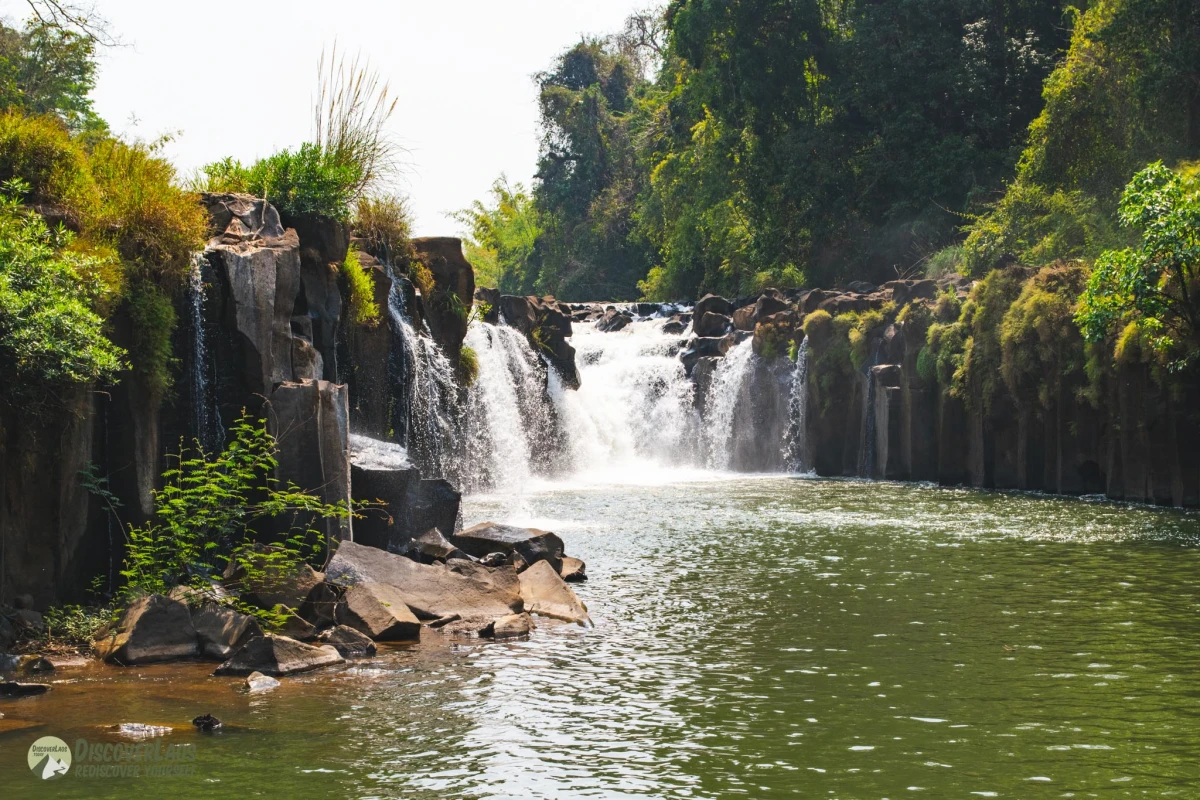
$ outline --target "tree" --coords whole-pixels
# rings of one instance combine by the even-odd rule
[[[1123,325],[1136,326],[1137,331],[1148,336],[1152,348],[1172,370],[1178,370],[1195,360],[1200,344],[1200,187],[1195,178],[1187,179],[1158,162],[1138,172],[1125,189],[1120,202],[1119,219],[1123,225],[1141,231],[1141,247],[1105,252],[1097,261],[1087,285],[1076,319],[1086,339],[1099,342]]]
[[[53,114],[59,116],[73,133],[104,133],[108,127],[95,113],[89,95],[95,84],[95,38],[50,23],[35,20],[20,31],[0,25],[0,107],[20,109],[30,114]]]
[[[541,232],[532,198],[522,184],[511,185],[502,174],[493,184],[487,202],[475,201],[472,206],[454,213],[451,217],[467,227],[466,256],[474,268],[480,285],[498,288],[507,294],[527,294],[533,291],[536,278],[535,249]]]

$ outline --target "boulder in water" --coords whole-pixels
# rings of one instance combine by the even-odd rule
[[[693,326],[695,335],[701,337],[720,337],[733,329],[733,323],[730,316],[709,312],[695,314]]]
[[[564,548],[562,540],[554,533],[531,528],[525,528],[488,522],[484,522],[454,534],[450,540],[468,555],[482,558],[494,552],[519,555],[527,565],[543,560],[549,561],[556,572],[561,567]]]
[[[528,613],[506,615],[491,622],[480,631],[480,635],[488,638],[492,638],[498,641],[516,639],[527,638],[534,627],[533,621]]]
[[[628,326],[632,321],[632,317],[627,313],[619,311],[614,308],[609,308],[604,314],[596,323],[596,330],[603,332],[616,332],[621,330]]]
[[[457,614],[463,618],[503,616],[523,609],[517,575],[510,567],[490,568],[469,561],[451,560],[447,565],[435,564],[427,565],[419,564],[408,558],[351,542],[342,542],[329,564],[326,574],[330,580],[346,586],[367,582],[387,584],[399,590],[402,600],[419,619],[430,620]]]
[[[687,324],[677,317],[673,317],[662,326],[661,330],[664,335],[682,335],[686,330]]]
[[[445,538],[439,528],[432,528],[420,536],[413,539],[407,547],[405,554],[417,561],[427,564],[435,562],[444,562],[449,559],[456,558],[469,559],[470,557]]]
[[[198,638],[187,605],[163,595],[148,595],[133,601],[125,610],[118,621],[102,630],[93,644],[98,657],[111,663],[125,665],[134,665],[165,661],[196,656],[199,652]]]
[[[208,603],[192,612],[192,621],[199,640],[201,652],[204,656],[224,661],[251,638],[263,634],[258,621],[253,617],[213,603]]]
[[[695,305],[693,312],[697,319],[704,313],[713,313],[727,316],[731,314],[733,310],[732,304],[727,299],[710,293],[701,298]]]
[[[404,598],[398,589],[386,584],[365,582],[353,585],[348,589],[342,602],[338,607],[337,619],[340,624],[354,629],[377,641],[404,641],[419,639],[421,624],[406,605]]]
[[[50,690],[50,686],[45,684],[14,682],[0,682],[0,696],[15,697],[20,697],[33,696],[43,694]]]
[[[340,664],[343,660],[336,648],[328,645],[318,646],[309,645],[283,636],[268,634],[250,640],[215,671],[214,675],[249,675],[255,671],[270,676],[279,676],[316,669],[325,666]]]
[[[248,692],[253,694],[267,692],[279,687],[282,683],[274,678],[256,671],[251,673],[246,679],[246,688]]]
[[[562,565],[560,571],[560,575],[567,583],[579,582],[583,582],[587,580],[586,569],[585,563],[580,559],[564,556],[562,560]]]
[[[367,658],[375,655],[377,651],[376,645],[370,637],[351,627],[344,625],[338,625],[320,634],[319,639],[321,643],[333,646],[345,659],[356,658]]]
[[[532,613],[571,622],[581,623],[589,620],[586,607],[548,562],[540,561],[519,574],[521,594],[526,610]]]

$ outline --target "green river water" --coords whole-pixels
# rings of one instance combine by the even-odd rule
[[[469,498],[463,510],[467,523],[494,518],[554,529],[588,565],[590,581],[578,589],[595,619],[594,629],[544,622],[527,643],[455,643],[430,631],[418,646],[389,649],[370,661],[287,679],[275,692],[247,697],[234,679],[208,677],[212,664],[60,670],[48,695],[0,703],[0,798],[96,797],[713,798],[901,798],[1200,797],[1200,516],[1085,501],[881,483],[745,477],[634,487],[548,486],[523,498]],[[89,777],[74,768],[62,779],[42,782],[27,767],[28,746],[40,736],[120,742],[109,726],[126,721],[175,727],[162,743],[193,743],[194,774],[182,777]],[[187,720],[209,711],[226,722],[219,735],[195,734]]]

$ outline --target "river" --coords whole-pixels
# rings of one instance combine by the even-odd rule
[[[0,703],[1,725],[36,724],[0,735],[0,797],[467,797],[512,798],[937,797],[1195,797],[1200,776],[1193,744],[1200,739],[1200,677],[1197,668],[1200,520],[1193,514],[1075,500],[908,485],[808,479],[663,472],[655,485],[580,481],[531,485],[523,493],[470,496],[463,513],[468,522],[495,517],[553,528],[588,565],[590,580],[578,589],[596,621],[592,629],[543,621],[527,643],[450,643],[430,631],[419,646],[387,649],[370,661],[289,679],[272,693],[247,696],[236,679],[208,678],[209,664],[61,670],[47,696]],[[107,727],[132,722],[174,727],[162,741],[195,744],[194,774],[187,777],[95,778],[70,774],[50,785],[33,777],[25,753],[36,735],[97,742],[127,741]],[[195,734],[187,720],[211,712],[226,722],[220,734]]]

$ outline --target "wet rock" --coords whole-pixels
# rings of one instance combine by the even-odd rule
[[[754,305],[754,321],[759,322],[777,313],[789,310],[791,306],[786,297],[776,289],[768,289],[758,298]]]
[[[252,637],[264,635],[261,627],[254,617],[210,602],[192,613],[192,622],[198,636],[201,652],[204,656],[223,661],[227,659]]]
[[[520,587],[515,571],[507,567],[489,568],[473,562],[453,560],[446,565],[422,565],[408,558],[351,542],[341,542],[327,569],[328,579],[345,586],[366,582],[385,583],[398,589],[404,602],[419,619],[435,619],[457,613],[464,618],[482,616],[495,617],[522,610]]]
[[[596,330],[603,332],[616,332],[621,330],[628,326],[633,320],[629,314],[613,309],[608,309],[600,319],[596,322]]]
[[[499,289],[482,287],[477,286],[474,297],[483,314],[482,321],[491,324],[499,324],[499,306],[501,294]]]
[[[582,560],[570,557],[564,557],[562,560],[562,565],[559,573],[565,582],[571,583],[576,582],[583,582],[587,580],[586,569],[585,563]]]
[[[459,614],[452,614],[440,618],[428,621],[424,624],[428,627],[434,629],[438,629],[460,620],[461,618]]]
[[[534,626],[532,619],[528,613],[508,615],[497,619],[488,625],[480,632],[481,636],[498,640],[505,640],[527,638]]]
[[[82,655],[51,655],[46,657],[55,670],[63,669],[84,667],[91,663],[91,659]]]
[[[686,330],[688,324],[677,318],[672,318],[665,323],[661,328],[663,335],[682,335]]]
[[[502,566],[508,563],[508,557],[506,553],[500,552],[492,552],[480,559],[479,563],[485,566],[492,567],[497,567]]]
[[[214,675],[248,675],[256,671],[271,676],[286,675],[343,663],[343,659],[336,649],[330,645],[312,646],[283,636],[268,634],[250,640],[215,671]]]
[[[257,671],[251,673],[246,679],[245,686],[248,692],[252,694],[268,692],[277,688],[281,685],[281,682],[274,678]]]
[[[584,622],[588,620],[587,609],[570,588],[548,562],[543,561],[533,565],[519,575],[521,594],[526,610],[532,613],[571,622]]]
[[[399,590],[387,584],[368,582],[352,585],[347,591],[342,603],[338,606],[337,617],[339,624],[351,627],[377,641],[405,641],[419,639],[421,624],[409,609]]]
[[[422,563],[444,562],[452,558],[470,558],[444,537],[439,529],[433,528],[411,541],[405,553],[410,557]]]
[[[44,684],[13,682],[0,682],[0,696],[17,697],[33,696],[43,694],[50,690],[50,686]]]
[[[695,305],[693,312],[696,318],[700,317],[703,313],[712,313],[729,316],[733,310],[732,304],[727,299],[710,293],[701,298]]]
[[[192,725],[202,732],[210,732],[222,728],[222,721],[211,714],[205,714],[192,719]]]
[[[173,729],[169,726],[153,725],[141,723],[121,723],[110,728],[120,735],[130,738],[137,739],[145,739],[162,737],[171,733]]]
[[[462,309],[469,310],[473,302],[475,287],[474,271],[462,253],[462,240],[452,237],[424,237],[411,240],[416,259],[428,268],[435,280],[431,296],[422,298],[422,305],[430,331],[450,358],[452,363],[456,363],[467,331],[468,315]]]
[[[355,629],[345,625],[339,625],[322,633],[319,638],[322,644],[333,646],[345,659],[356,658],[367,658],[375,655],[377,651],[376,645],[371,638]]]
[[[149,595],[137,599],[126,608],[118,621],[100,632],[93,645],[99,658],[113,664],[134,665],[192,657],[199,654],[198,638],[187,605],[162,595]]]
[[[710,312],[695,315],[693,329],[696,336],[705,337],[720,337],[733,329],[733,322],[729,316]]]
[[[525,528],[488,522],[484,522],[454,534],[451,538],[452,543],[469,555],[481,558],[495,552],[517,555],[528,565],[547,559],[556,571],[561,567],[564,545],[561,539],[554,533],[531,528]]]
[[[736,336],[731,334],[720,337],[694,337],[689,341],[688,346],[679,356],[689,377],[697,363],[703,358],[723,358],[736,343]]]
[[[560,375],[566,387],[577,390],[580,386],[574,348],[567,341],[572,335],[572,314],[569,308],[552,297],[524,297],[505,295],[500,297],[501,317],[505,322],[523,332],[533,349],[543,355]]]

